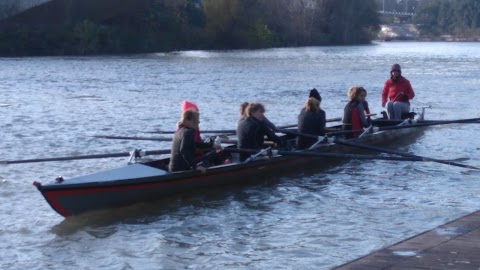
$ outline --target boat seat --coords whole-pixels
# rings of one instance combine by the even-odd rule
[[[416,114],[418,113],[413,112],[409,112],[407,113],[402,113],[401,118],[402,119],[414,119]]]
[[[417,113],[413,112],[410,112],[406,113],[402,113],[401,118],[402,119],[414,119],[414,118]],[[379,119],[389,119],[388,116],[387,112],[386,111],[382,111],[381,114],[382,114],[382,118]]]

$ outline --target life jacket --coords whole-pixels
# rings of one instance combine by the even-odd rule
[[[357,107],[358,103],[358,101],[349,101],[345,107],[344,110],[344,114],[342,120],[344,126],[350,126],[349,130],[350,128],[351,130],[352,120],[352,115],[353,109],[355,109]]]
[[[358,110],[359,101],[349,101],[345,107],[344,111],[344,115],[342,120],[343,124],[342,129],[345,130],[359,130],[363,129],[363,125],[360,118],[360,113]],[[354,132],[345,136],[348,138],[358,137],[358,136],[362,133],[358,132]],[[369,113],[368,102],[365,107],[365,111],[367,114]]]

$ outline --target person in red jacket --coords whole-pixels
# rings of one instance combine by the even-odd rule
[[[411,86],[410,82],[406,78],[402,76],[401,72],[401,68],[399,64],[393,64],[390,73],[391,77],[385,83],[382,92],[382,107],[386,107],[389,119],[401,119],[402,113],[408,113],[410,110],[410,104],[409,100],[414,98],[415,94]]]
[[[347,104],[344,109],[344,115],[342,120],[343,124],[342,129],[345,130],[357,130],[357,132],[353,132],[344,136],[347,138],[353,138],[357,137],[362,133],[358,131],[371,125],[371,121],[368,115],[370,114],[369,108],[368,104],[366,100],[367,92],[363,87],[359,86],[354,86],[349,89],[348,94],[350,100]]]

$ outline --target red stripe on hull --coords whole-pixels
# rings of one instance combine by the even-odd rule
[[[219,178],[245,171],[252,171],[252,168],[246,167],[247,168],[238,169],[234,171],[230,171],[221,173],[215,173],[211,175],[201,175],[188,178],[178,179],[173,179],[167,182],[155,182],[143,184],[132,184],[121,186],[82,188],[59,190],[40,190],[53,209],[61,215],[65,217],[73,215],[70,211],[64,208],[58,200],[60,197],[69,196],[75,196],[109,192],[119,192],[129,190],[137,190],[173,186],[181,184],[197,182]],[[295,159],[290,159],[269,164],[265,164],[268,170],[282,166],[285,166],[291,163],[299,163],[313,158],[299,158]],[[257,170],[256,166],[253,170]],[[252,172],[251,174],[256,174]]]

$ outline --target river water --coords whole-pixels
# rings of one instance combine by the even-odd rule
[[[165,198],[153,203],[140,204],[125,208],[98,212],[65,219],[53,211],[31,183],[35,181],[46,181],[61,175],[67,178],[117,167],[127,163],[125,158],[0,165],[0,269],[329,269],[336,266],[479,209],[480,173],[467,169],[426,162],[348,161],[317,172],[306,172],[260,180],[258,184],[237,187],[215,188]],[[411,107],[431,106],[426,115],[428,119],[455,119],[479,117],[480,43],[431,43],[387,42],[365,46],[315,47],[228,51],[197,51],[119,56],[0,58],[0,151],[4,160],[124,152],[137,148],[149,150],[169,148],[169,142],[127,141],[95,139],[93,135],[148,136],[145,131],[174,129],[180,115],[180,103],[184,98],[194,102],[201,108],[201,129],[233,129],[238,118],[238,105],[245,100],[265,103],[267,117],[277,125],[293,124],[312,87],[316,87],[323,97],[322,106],[329,118],[341,116],[348,87],[361,84],[367,89],[371,112],[380,113],[380,91],[393,63],[401,63],[404,77],[410,80],[417,95]],[[435,158],[468,158],[467,164],[480,166],[478,134],[480,125],[433,126],[408,143],[395,145],[396,149]]]

